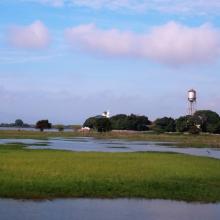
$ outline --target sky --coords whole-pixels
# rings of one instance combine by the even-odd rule
[[[131,114],[146,115],[152,120],[165,116],[177,118],[182,115],[186,115],[188,110],[187,91],[192,88],[198,92],[197,109],[209,109],[220,113],[220,95],[219,91],[220,79],[220,0],[214,0],[91,0],[0,0],[0,122],[13,122],[19,118],[28,123],[33,123],[41,119],[48,119],[54,124],[81,124],[88,117],[100,114],[105,110],[109,110],[111,115],[122,113]]]

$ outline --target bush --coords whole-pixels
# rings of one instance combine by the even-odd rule
[[[189,128],[189,133],[195,135],[199,134],[200,133],[200,129],[196,126],[194,125]]]
[[[78,130],[82,128],[82,125],[71,125],[70,128],[74,130]]]
[[[60,132],[64,131],[64,125],[59,124],[61,125],[56,125],[55,128],[58,129],[59,133]]]

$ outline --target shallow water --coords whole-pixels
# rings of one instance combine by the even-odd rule
[[[213,158],[220,159],[220,149],[198,148],[186,148],[174,147],[172,143],[157,142],[143,141],[131,141],[112,139],[97,139],[90,137],[77,137],[75,138],[52,138],[47,140],[23,139],[0,139],[0,144],[15,143],[21,143],[26,144],[29,148],[34,149],[47,149],[68,150],[72,151],[93,152],[148,152],[146,151],[153,152],[169,152],[180,153],[198,156],[204,156]]]
[[[160,220],[220,220],[220,204],[203,204],[189,203],[165,200],[152,200],[130,199],[116,199],[112,200],[108,199],[60,199],[49,201],[27,201],[7,199],[0,199],[0,220],[9,220],[13,219],[20,220],[85,220]]]

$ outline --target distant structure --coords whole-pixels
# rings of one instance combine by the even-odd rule
[[[104,111],[102,114],[103,117],[110,118],[110,112],[108,111]]]
[[[92,130],[88,127],[81,127],[83,128],[80,129],[78,130],[83,132],[85,131],[89,131]]]
[[[197,98],[197,94],[195,90],[194,89],[190,89],[188,92],[189,109],[188,111],[189,115],[193,115],[195,111]]]

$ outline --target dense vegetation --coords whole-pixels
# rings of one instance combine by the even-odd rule
[[[91,117],[84,122],[83,127],[88,127],[95,130],[100,131],[110,131],[111,129],[116,130],[122,130],[145,131],[152,130],[159,133],[166,132],[188,132],[192,134],[197,134],[201,132],[207,132],[216,134],[220,134],[220,116],[215,112],[208,110],[201,110],[195,112],[193,116],[188,115],[186,116],[182,116],[176,119],[169,117],[158,118],[153,122],[149,121],[148,117],[144,116],[140,116],[132,114],[130,115],[120,114],[113,116],[109,119],[102,116]]]
[[[202,132],[216,133],[216,134],[220,133],[220,119],[219,115],[215,112],[208,110],[202,110],[195,112],[196,113],[192,116],[190,116],[180,117],[180,118],[176,120],[176,123],[177,131],[183,132],[181,131],[189,131],[192,133],[197,131],[197,133],[201,131]]]
[[[187,132],[193,134],[198,134],[201,132],[206,132],[216,134],[220,134],[220,117],[217,113],[210,110],[200,110],[195,112],[193,116],[188,115],[180,117],[176,119],[168,117],[159,118],[152,122],[146,116],[142,115],[137,115],[133,114],[129,115],[123,114],[118,114],[113,116],[109,118],[101,115],[89,118],[84,122],[83,127],[88,127],[96,131],[103,132],[114,130],[148,131],[150,130],[158,133],[171,132]],[[5,127],[18,127],[16,128],[34,127],[41,130],[52,128],[52,126],[52,124],[47,120],[41,120],[37,122],[35,126],[32,126],[24,123],[21,119],[17,119],[14,123],[8,124],[1,124],[0,126]],[[53,127],[61,131],[67,128],[71,128],[80,129],[81,127],[80,125],[74,126],[67,126],[59,124],[53,126]]]
[[[87,153],[71,152],[48,150],[27,150],[18,145],[0,145],[0,197],[25,198],[46,198],[69,197],[87,197],[91,198],[96,197],[102,198],[123,197],[155,198],[194,201],[213,202],[220,201],[220,160],[211,159],[207,158],[165,153]]]
[[[92,129],[99,131],[97,132],[102,132],[111,131],[112,129],[112,125],[110,119],[107,119],[109,118],[98,116],[100,117],[95,116],[97,117],[91,117],[86,120],[83,125],[84,127],[88,127]]]
[[[172,118],[165,117],[157,119],[156,119],[154,123],[153,130],[160,132],[174,132],[176,131],[176,127],[175,120]]]
[[[128,130],[141,131],[145,131],[149,130],[148,124],[149,126],[151,123],[148,119],[148,117],[144,116],[140,116],[132,114],[130,115],[120,114],[111,117],[110,120],[112,124],[112,128],[115,130]]]
[[[114,130],[126,130],[141,131],[145,131],[149,130],[148,124],[149,126],[151,123],[146,116],[138,116],[133,114],[129,115],[121,114],[117,114],[119,115],[112,116],[111,118],[107,118],[102,116],[97,116],[88,118],[83,125],[84,127],[88,127],[92,129],[94,129],[98,131],[109,131],[113,129]]]
[[[198,125],[199,123],[200,127],[203,132],[216,133],[220,133],[220,116],[215,112],[209,110],[205,110],[201,111],[202,110],[195,112],[194,117]]]

